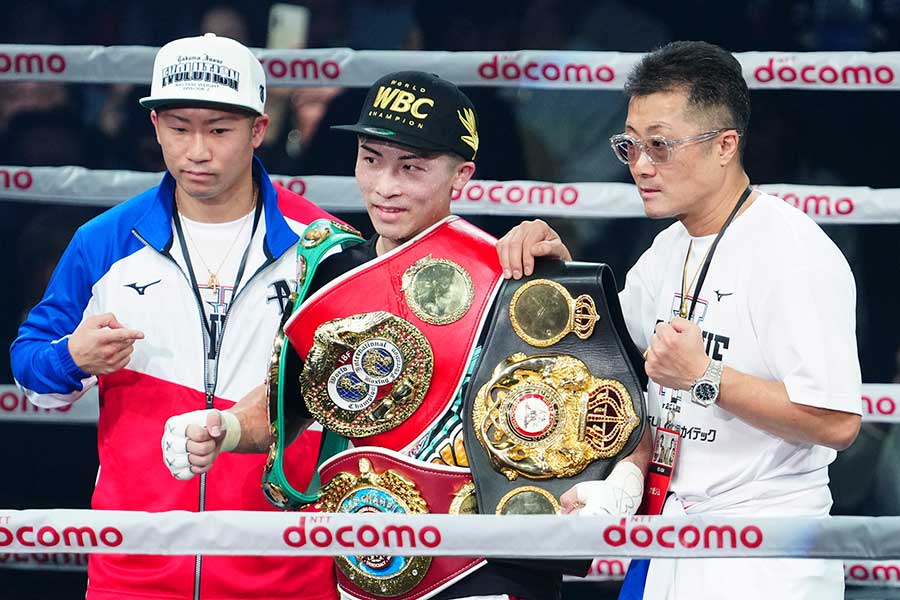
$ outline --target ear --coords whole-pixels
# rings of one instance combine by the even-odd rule
[[[267,114],[263,114],[254,118],[251,125],[251,139],[254,150],[258,148],[263,142],[270,120]]]
[[[475,163],[471,161],[466,161],[458,164],[455,169],[451,186],[454,191],[458,192],[470,181],[474,174],[475,170]]]
[[[155,110],[151,110],[150,115],[150,119],[153,125],[155,132],[157,142],[161,144],[160,140],[159,131],[159,121],[157,112]]]
[[[731,129],[724,132],[719,139],[718,148],[720,166],[725,167],[739,155],[740,134],[735,130]]]

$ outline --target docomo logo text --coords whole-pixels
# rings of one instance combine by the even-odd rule
[[[36,53],[18,53],[14,54],[0,53],[0,73],[37,73],[42,74],[46,71],[56,74],[59,74],[65,71],[66,65],[65,59],[62,55],[55,53],[46,56]]]
[[[285,60],[278,58],[271,58],[267,59],[259,59],[267,75],[275,79],[289,79],[318,80],[322,78],[329,80],[334,80],[339,78],[341,74],[339,64],[332,60],[321,61],[314,59],[295,59]]]
[[[865,581],[869,582],[884,581],[891,581],[900,582],[900,567],[896,564],[877,564],[873,565],[844,563],[845,579],[848,581]]]
[[[281,179],[273,178],[273,183],[280,185],[290,191],[302,196],[305,195],[307,188],[306,182],[301,178],[294,177],[290,179]]]
[[[577,188],[571,185],[559,186],[548,184],[520,184],[499,183],[488,185],[470,181],[461,191],[454,190],[451,196],[451,200],[486,201],[501,204],[554,205],[559,203],[569,206],[576,204],[579,198],[579,193]]]
[[[862,396],[863,407],[865,412],[864,414],[877,415],[891,415],[895,414],[897,408],[895,400],[888,396],[884,396],[874,399],[866,395]]]
[[[592,576],[600,578],[610,577],[619,578],[624,577],[626,570],[626,561],[618,559],[594,559],[587,574],[588,577]]]
[[[757,526],[751,525],[737,530],[731,525],[708,525],[701,528],[693,525],[688,525],[677,528],[673,525],[657,526],[652,527],[641,524],[636,525],[622,518],[619,524],[606,527],[603,532],[603,539],[610,547],[618,547],[630,543],[637,547],[646,548],[654,545],[661,548],[733,548],[739,547],[754,549],[763,543],[763,533]]]
[[[38,407],[30,402],[24,394],[11,391],[0,392],[0,413],[11,413],[15,412],[28,413],[36,413],[41,412],[48,413],[52,411],[63,413],[67,412],[73,408],[71,404],[51,409]]]
[[[845,216],[853,213],[855,209],[855,205],[852,199],[848,197],[844,197],[833,199],[829,196],[825,194],[809,194],[805,195],[792,192],[781,194],[773,192],[766,192],[777,197],[794,206],[805,213],[811,216],[825,215],[826,216]]]
[[[9,546],[16,542],[25,547],[89,547],[93,548],[102,545],[108,547],[118,547],[123,541],[123,534],[117,529],[113,527],[105,527],[98,532],[90,527],[67,527],[61,531],[51,526],[44,526],[36,529],[30,525],[18,528],[0,527],[0,547]]]
[[[481,63],[478,68],[478,75],[485,80],[495,80],[499,79],[510,81],[524,80],[541,81],[559,81],[583,83],[591,83],[596,82],[609,83],[615,80],[616,74],[612,66],[606,65],[595,66],[586,64],[543,62],[530,61],[520,65],[514,57],[507,58],[494,55],[491,60]]]
[[[310,526],[307,530],[307,517],[300,517],[298,526],[287,527],[283,534],[283,540],[290,547],[297,548],[309,545],[321,548],[336,546],[344,548],[371,548],[377,546],[400,548],[409,547],[414,548],[420,545],[429,548],[440,546],[442,538],[439,530],[433,526],[418,527],[389,525],[379,528],[370,525],[356,526],[348,525],[335,528],[327,525],[327,519],[319,525],[316,520],[310,519]]]
[[[888,85],[894,82],[894,71],[890,66],[880,65],[873,68],[865,65],[853,66],[824,65],[820,66],[788,63],[782,58],[777,64],[774,58],[769,58],[767,63],[756,68],[753,73],[754,79],[760,83],[769,83],[775,81],[783,83],[790,83],[799,82],[816,85],[820,84],[829,85],[845,84],[856,85],[867,84]]]
[[[9,189],[14,188],[22,190],[29,189],[33,183],[33,178],[30,172],[26,170],[19,170],[12,172],[7,169],[0,169],[0,185],[5,189]]]

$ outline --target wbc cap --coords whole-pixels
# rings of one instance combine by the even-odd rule
[[[403,71],[386,75],[376,81],[369,90],[356,124],[335,126],[331,129],[350,131],[364,136],[382,139],[403,145],[424,150],[455,153],[466,160],[474,160],[479,146],[475,108],[470,99],[454,84],[436,75],[418,71]]]
[[[208,33],[202,36],[177,39],[160,48],[154,62],[150,96],[140,99],[140,104],[147,109],[154,109],[168,104],[209,106],[227,108],[241,108],[257,114],[263,114],[266,95],[266,78],[262,65],[256,57],[247,47],[232,39]]]

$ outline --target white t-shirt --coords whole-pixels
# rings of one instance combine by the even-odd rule
[[[736,370],[763,379],[783,382],[793,403],[861,414],[861,381],[855,333],[855,284],[850,268],[838,248],[809,217],[775,197],[761,194],[727,229],[716,250],[692,316],[703,332],[707,354]],[[831,505],[827,469],[837,452],[823,446],[792,443],[748,424],[716,405],[705,408],[691,402],[689,392],[674,393],[651,381],[648,387],[648,416],[654,428],[672,413],[683,434],[670,490],[680,499],[688,513],[715,512],[720,514],[827,515]],[[658,321],[670,321],[680,309],[683,264],[692,238],[679,221],[659,234],[629,273],[620,297],[628,329],[638,347],[646,350]],[[694,276],[715,235],[694,239],[687,270],[688,282]]]

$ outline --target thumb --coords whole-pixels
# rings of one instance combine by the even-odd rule
[[[207,414],[206,427],[209,434],[213,439],[218,440],[223,434],[226,428],[225,429],[220,411],[216,410],[212,410]]]
[[[671,327],[678,333],[682,333],[690,328],[692,324],[690,321],[681,317],[675,317],[670,323]]]
[[[577,491],[575,487],[572,487],[560,496],[560,503],[564,514],[567,514],[578,508],[580,504]]]

